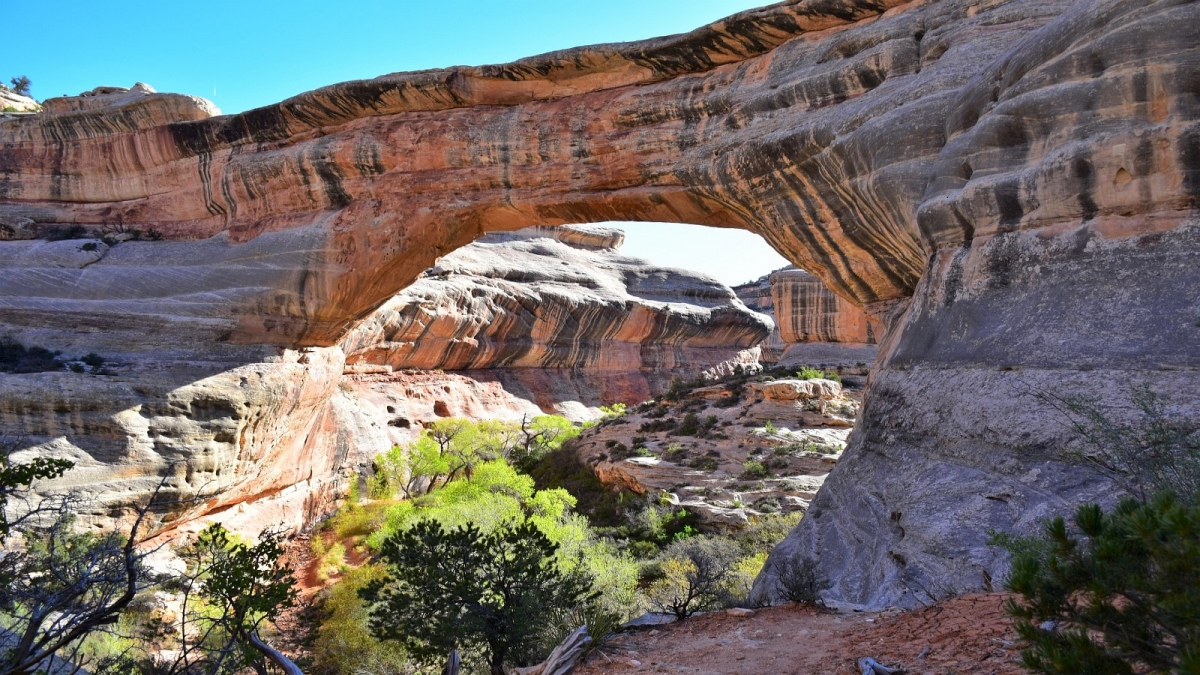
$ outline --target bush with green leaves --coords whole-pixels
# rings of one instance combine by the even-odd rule
[[[1007,610],[1015,619],[1016,630],[1029,646],[1021,653],[1026,666],[1038,673],[1087,673],[1121,675],[1139,672],[1200,673],[1200,506],[1182,502],[1170,492],[1161,492],[1149,501],[1125,500],[1108,515],[1095,503],[1079,507],[1070,528],[1061,517],[1048,522],[1041,536],[1017,538],[996,533],[993,540],[1013,553],[1013,563],[1005,588],[1021,595],[1021,601],[1009,600]]]
[[[352,570],[336,584],[323,591],[320,604],[321,618],[312,645],[313,664],[305,671],[312,675],[341,675],[345,673],[370,673],[374,675],[409,675],[413,669],[403,645],[395,641],[381,641],[372,636],[368,627],[370,609],[358,592],[372,582],[386,578],[386,570],[383,565],[371,563]]]
[[[662,576],[650,584],[646,592],[652,606],[658,611],[671,614],[681,621],[697,612],[714,609],[727,605],[731,599],[729,583],[734,576],[734,567],[741,557],[735,544],[727,540],[705,536],[697,536],[676,541],[664,551],[660,566]]]
[[[554,611],[578,606],[591,596],[591,579],[579,571],[564,573],[556,563],[557,547],[532,522],[487,533],[470,524],[448,530],[436,522],[424,521],[387,539],[380,555],[388,566],[387,578],[369,583],[361,595],[371,605],[369,629],[376,638],[401,642],[416,661],[429,666],[440,665],[454,648],[468,656],[478,655],[494,675],[503,675],[505,664],[529,665],[543,656],[538,639],[552,621]]]

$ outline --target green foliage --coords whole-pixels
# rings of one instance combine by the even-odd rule
[[[13,92],[26,97],[31,96],[31,80],[26,76],[21,76],[10,78],[10,88]]]
[[[741,478],[745,480],[749,480],[760,479],[768,477],[770,473],[766,466],[759,461],[749,460],[743,463],[743,471]]]
[[[195,580],[199,582],[198,593],[203,608],[193,619],[199,626],[201,633],[210,637],[210,641],[201,645],[209,652],[208,662],[218,664],[224,663],[223,652],[232,647],[238,657],[235,662],[207,672],[222,673],[236,673],[243,667],[251,667],[263,664],[263,655],[251,645],[250,638],[264,623],[274,621],[281,611],[294,605],[297,594],[296,581],[285,559],[282,532],[269,530],[262,533],[257,544],[251,545],[233,536],[220,523],[215,523],[200,533],[194,545],[182,554]]]
[[[39,457],[33,458],[30,461],[18,464],[11,461],[11,452],[16,448],[10,447],[4,452],[0,452],[0,545],[6,541],[14,524],[10,519],[10,513],[7,507],[10,499],[15,495],[23,492],[39,479],[51,479],[59,477],[75,465],[69,460]]]
[[[1034,671],[1049,673],[1135,673],[1147,669],[1157,672],[1198,672],[1200,663],[1200,506],[1183,503],[1170,492],[1161,492],[1147,503],[1126,499],[1109,515],[1096,504],[1080,506],[1074,518],[1075,531],[1070,530],[1061,517],[1047,523],[1041,537],[1023,538],[995,534],[993,542],[1010,550],[1014,557],[1006,588],[1023,596],[1021,602],[1010,601],[1006,609],[1015,618],[1017,631],[1030,647],[1023,652],[1024,663]],[[1042,629],[1043,622],[1052,621],[1054,628]]]
[[[689,412],[684,417],[680,425],[671,431],[671,435],[691,436],[695,436],[701,427],[700,421],[698,417],[695,413]]]
[[[430,666],[440,664],[452,649],[482,653],[493,674],[503,675],[506,662],[527,665],[540,656],[537,638],[546,628],[547,610],[573,607],[588,597],[591,580],[581,573],[563,573],[555,563],[556,546],[532,522],[486,534],[472,524],[448,530],[427,520],[386,540],[381,555],[388,565],[388,577],[368,584],[361,594],[371,605],[369,629],[376,638],[402,642],[417,661]]]
[[[603,484],[591,467],[582,462],[574,451],[568,448],[562,448],[548,454],[533,467],[530,473],[535,480],[535,488],[562,487],[577,499],[576,510],[587,517],[594,524],[602,526],[615,526],[621,524],[622,493]]]
[[[1144,501],[1159,490],[1170,490],[1186,501],[1200,501],[1200,419],[1185,412],[1172,411],[1166,398],[1143,386],[1131,390],[1130,399],[1138,415],[1132,422],[1122,422],[1096,399],[1079,396],[1061,398],[1044,395],[1043,400],[1067,416],[1082,441],[1082,458],[1114,479],[1133,496]]]
[[[693,459],[688,464],[689,467],[704,471],[715,471],[719,466],[718,460],[715,458],[706,456]]]
[[[528,471],[547,454],[556,450],[580,432],[579,428],[566,418],[546,415],[523,420],[519,423],[495,420],[478,422],[457,418],[439,420],[433,423],[418,440],[407,448],[397,446],[375,458],[374,463],[375,476],[370,494],[372,498],[415,497],[429,493],[440,485],[471,474],[479,463],[502,458],[523,471]]]
[[[651,605],[659,611],[672,614],[682,621],[698,611],[715,609],[728,604],[731,598],[729,583],[734,574],[734,567],[739,559],[736,546],[726,540],[707,537],[692,537],[672,543],[664,553],[660,569],[663,576],[650,584],[647,593]]]
[[[381,641],[372,636],[368,627],[369,608],[360,596],[360,591],[372,582],[378,582],[386,578],[386,569],[381,564],[369,564],[350,571],[339,582],[325,591],[320,600],[321,621],[311,648],[314,659],[311,675],[341,675],[345,673],[370,673],[374,675],[405,675],[412,672],[403,646],[394,641]]]
[[[764,426],[764,431],[770,434],[776,433],[777,429],[771,420],[768,420]]]
[[[59,358],[60,352],[53,352],[41,347],[27,347],[15,341],[10,336],[0,337],[0,372],[17,374],[42,372],[62,370],[63,365]]]
[[[619,402],[617,402],[610,405],[602,405],[599,409],[602,415],[606,418],[614,418],[619,417],[625,414],[627,410],[626,404]]]
[[[840,383],[841,381],[839,374],[833,371],[823,371],[819,369],[806,366],[802,366],[795,374],[797,378],[802,380],[821,379],[825,379]]]

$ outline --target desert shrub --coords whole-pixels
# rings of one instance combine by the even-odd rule
[[[27,347],[15,341],[10,336],[0,337],[0,372],[19,374],[61,370],[63,366],[59,359],[60,352],[53,352],[41,347]]]
[[[814,605],[821,605],[820,593],[829,583],[818,573],[816,563],[814,559],[786,556],[781,553],[771,558],[769,571],[773,574],[775,585],[774,595],[786,601]]]
[[[562,448],[547,455],[533,467],[530,473],[537,489],[563,488],[576,499],[576,511],[588,517],[593,524],[604,526],[615,526],[621,524],[622,493],[603,484],[593,470],[580,460],[576,452],[570,448]]]
[[[613,462],[625,459],[634,455],[634,452],[625,444],[617,442],[612,446],[610,448],[609,456]]]
[[[1169,492],[1161,492],[1148,502],[1127,499],[1107,515],[1095,503],[1079,507],[1070,529],[1061,517],[1047,523],[1040,537],[1018,538],[997,534],[993,541],[1014,553],[1006,588],[1021,595],[1021,601],[1010,600],[1005,609],[1016,619],[1015,628],[1028,645],[1021,655],[1026,666],[1038,673],[1069,673],[1200,672],[1200,506],[1184,503]]]
[[[692,468],[705,471],[716,471],[719,467],[719,461],[715,458],[706,456],[693,459],[686,464]]]
[[[751,600],[751,593],[755,579],[761,571],[767,558],[767,552],[758,552],[737,560],[734,564],[726,582],[724,591],[729,605],[748,607],[757,604]]]
[[[760,479],[768,477],[770,473],[766,466],[762,463],[757,461],[750,460],[743,463],[743,472],[740,477],[744,480],[749,480]]]
[[[737,395],[729,395],[720,398],[715,401],[713,405],[719,408],[726,409],[737,405],[740,401],[740,397]]]
[[[318,579],[323,582],[328,581],[330,578],[348,570],[346,563],[346,551],[344,545],[340,542],[336,542],[324,550],[318,561],[317,574]]]
[[[652,407],[647,411],[645,412],[645,416],[651,419],[660,419],[666,416],[670,410],[668,406],[660,404]]]
[[[641,424],[638,428],[638,433],[650,433],[666,431],[670,431],[676,427],[677,423],[673,418],[665,418],[663,419],[655,419]]]
[[[633,452],[633,456],[642,457],[653,457],[654,453],[647,448],[643,447],[637,447]]]
[[[312,675],[341,675],[345,673],[370,673],[374,675],[406,675],[413,671],[403,647],[395,641],[381,641],[372,636],[368,627],[369,609],[358,593],[371,582],[385,579],[387,570],[380,564],[368,564],[351,571],[336,584],[324,591],[319,599],[320,623],[312,644],[313,663],[310,670]]]
[[[694,436],[701,430],[701,424],[698,416],[692,412],[687,412],[679,426],[668,432],[672,435],[689,436]]]
[[[698,536],[677,541],[670,545],[664,553],[660,568],[662,576],[650,584],[646,594],[652,606],[658,611],[669,613],[682,621],[698,611],[710,610],[725,605],[729,600],[728,583],[733,573],[734,565],[739,560],[736,547],[730,541],[702,536]]]
[[[31,90],[31,80],[26,75],[10,78],[10,87],[13,92],[26,97],[30,96]]]
[[[1183,500],[1193,501],[1200,497],[1200,418],[1170,409],[1168,399],[1151,391],[1147,385],[1133,388],[1129,396],[1137,414],[1136,419],[1129,422],[1119,422],[1115,414],[1101,405],[1098,399],[1079,396],[1063,397],[1043,396],[1044,400],[1067,417],[1083,444],[1079,455],[1087,462],[1115,480],[1130,494],[1143,501],[1160,490],[1171,490]]]
[[[796,378],[803,380],[818,379],[824,377],[824,372],[819,369],[806,366],[802,366],[796,373]]]
[[[647,441],[648,440],[646,436],[635,435],[631,438],[631,442],[635,447],[640,446],[644,446]]]
[[[769,553],[779,542],[783,540],[800,521],[802,516],[801,511],[785,514],[769,514],[761,516],[754,520],[750,524],[735,535],[734,539],[743,555],[749,556],[758,553]]]
[[[686,459],[689,455],[689,451],[679,444],[672,444],[666,448],[663,454],[664,458],[676,462]]]
[[[612,404],[600,406],[599,410],[605,418],[615,418],[624,415],[627,411],[627,406],[625,403],[617,402]]]
[[[386,578],[370,582],[360,594],[371,605],[369,627],[374,637],[403,643],[414,660],[426,666],[440,665],[452,649],[480,653],[494,675],[504,675],[506,664],[528,665],[541,656],[537,637],[545,631],[554,610],[578,606],[590,593],[591,580],[581,573],[563,573],[555,563],[556,546],[531,523],[485,534],[471,524],[448,530],[428,520],[388,538],[381,553],[389,568]]]

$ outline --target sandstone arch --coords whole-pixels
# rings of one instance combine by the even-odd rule
[[[267,345],[323,347],[443,254],[490,230],[614,219],[673,221],[754,230],[791,260],[885,321],[888,328],[858,435],[806,520],[777,555],[815,554],[832,575],[831,597],[864,604],[911,603],[980,585],[1003,566],[981,542],[985,526],[1030,527],[1037,517],[1110,492],[1107,483],[1069,464],[1057,450],[1062,430],[1029,410],[1020,392],[1063,384],[1116,397],[1122,379],[1137,378],[1171,391],[1184,406],[1200,402],[1200,348],[1196,206],[1200,193],[1200,51],[1193,30],[1200,16],[1195,2],[1157,0],[937,0],[800,0],[747,12],[679,37],[563,51],[505,65],[392,75],[329,87],[240,115],[214,117],[198,100],[167,94],[50,102],[47,115],[0,120],[0,214],[9,229],[40,233],[70,224],[157,229],[169,240],[156,248],[113,248],[98,263],[51,272],[8,272],[1,286],[6,322],[25,332],[87,318],[98,302],[120,299],[121,321],[101,339],[138,341],[170,313],[173,339],[211,360],[264,358]],[[55,298],[52,320],[23,298],[40,291]]]

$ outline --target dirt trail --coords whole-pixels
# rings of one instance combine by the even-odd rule
[[[729,675],[859,673],[854,661],[863,656],[872,656],[884,664],[901,666],[911,674],[1017,675],[1022,672],[1016,638],[1002,609],[1004,593],[964,595],[915,612],[839,613],[798,606],[771,608],[757,611],[752,617],[738,618],[722,612],[699,616],[680,623],[620,635],[575,673],[579,675],[595,675],[613,673],[690,673]]]

